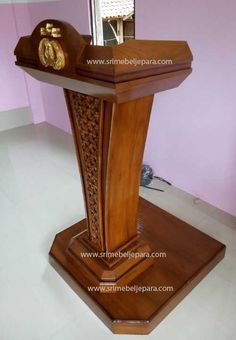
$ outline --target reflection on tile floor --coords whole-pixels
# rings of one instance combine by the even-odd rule
[[[0,340],[62,340],[95,339],[130,339],[134,337],[113,335],[77,296],[72,291],[49,265],[47,254],[55,234],[83,218],[85,214],[80,181],[71,136],[45,123],[14,129],[0,133],[0,291]],[[165,189],[164,193],[141,188],[141,195],[152,202],[226,244],[227,248],[226,257],[193,291],[149,336],[135,336],[135,338],[164,340],[168,339],[195,340],[220,340],[236,338],[236,325],[235,321],[236,301],[236,218],[229,215],[204,202],[194,203],[194,197],[176,188],[167,186],[155,179],[153,186]]]

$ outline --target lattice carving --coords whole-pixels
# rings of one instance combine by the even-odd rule
[[[87,199],[88,219],[90,240],[98,246],[101,246],[101,232],[100,227],[99,204],[99,192],[98,188],[99,168],[99,146],[100,138],[99,134],[101,122],[101,100],[97,98],[72,91],[68,91],[74,117],[81,147],[82,153],[80,156],[84,167],[84,172],[85,188]]]

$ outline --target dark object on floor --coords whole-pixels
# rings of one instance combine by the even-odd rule
[[[161,192],[164,192],[164,190],[151,187],[147,186],[152,182],[153,178],[155,178],[169,185],[171,185],[171,183],[160,177],[156,176],[154,176],[154,174],[153,170],[149,165],[143,164],[142,166],[141,175],[140,186],[153,190]]]
[[[148,165],[143,164],[142,166],[141,175],[141,186],[145,186],[149,185],[152,181],[154,176],[153,169]]]

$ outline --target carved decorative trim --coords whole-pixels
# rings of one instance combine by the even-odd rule
[[[81,153],[80,157],[84,168],[83,174],[84,176],[88,215],[89,235],[92,242],[98,246],[101,246],[101,225],[99,209],[99,187],[100,167],[99,163],[100,139],[100,131],[102,122],[101,111],[101,100],[97,98],[72,91],[68,91],[75,122],[76,126],[75,127],[79,137]]]

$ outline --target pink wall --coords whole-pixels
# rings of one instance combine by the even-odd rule
[[[154,167],[157,174],[169,180],[176,186],[236,216],[236,111],[235,90],[236,68],[236,42],[235,38],[236,26],[235,14],[236,10],[236,0],[200,0],[196,1],[182,0],[177,1],[155,0],[136,0],[136,38],[153,39],[165,39],[188,40],[194,56],[193,73],[179,88],[156,96],[145,153],[145,161]]]
[[[33,28],[41,21],[47,18],[50,18],[62,20],[70,22],[81,34],[88,34],[90,31],[90,23],[89,4],[88,0],[64,0],[56,2],[36,3],[29,4],[28,7],[30,15],[32,28]],[[46,121],[51,124],[68,132],[71,131],[68,117],[63,93],[62,89],[51,85],[41,84],[42,96],[45,109]]]
[[[27,89],[23,71],[13,66],[15,59],[13,52],[19,37],[18,38],[18,34],[15,19],[14,11],[12,5],[0,5],[0,80],[0,111],[6,111],[21,107],[29,106],[29,103]]]
[[[22,107],[30,106],[34,114],[33,117],[33,121],[37,123],[45,120],[44,108],[43,103],[40,85],[40,83],[28,76],[21,70],[15,66],[15,57],[13,53],[15,47],[20,36],[29,34],[32,30],[30,17],[27,4],[0,4],[0,75],[1,79],[0,86],[0,90],[1,94],[0,99],[0,111],[6,111]]]
[[[24,106],[31,106],[34,123],[39,123],[46,120],[48,122],[66,131],[71,132],[63,94],[61,89],[41,83],[28,76],[18,68],[14,66],[15,58],[13,52],[17,42],[20,36],[30,34],[35,26],[42,20],[49,18],[53,18],[68,21],[74,25],[81,33],[89,33],[90,29],[89,4],[88,0],[64,0],[60,1],[11,4],[0,4],[0,77],[1,75],[0,90],[5,94],[0,96],[0,112],[5,111]]]
[[[35,124],[45,121],[45,111],[42,94],[41,84],[36,80],[35,80],[22,71],[20,71],[24,74],[28,96],[28,100],[33,114],[33,120]],[[15,4],[8,6],[12,6],[12,10],[14,14],[16,26],[16,29],[18,37],[30,34],[32,30],[32,26],[31,21],[29,10],[27,4]],[[14,64],[11,65],[13,70],[18,69]],[[11,55],[13,55],[13,50],[11,50]]]

